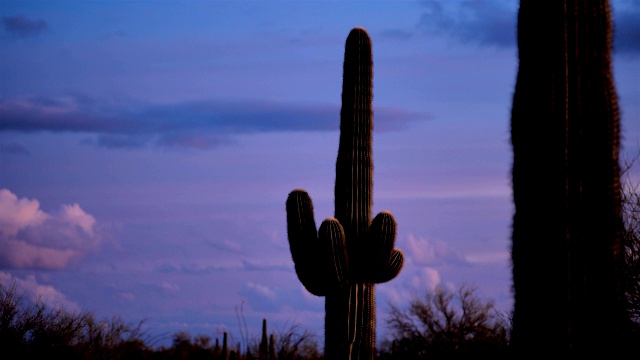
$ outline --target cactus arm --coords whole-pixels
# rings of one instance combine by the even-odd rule
[[[306,191],[299,189],[295,189],[289,195],[286,203],[287,217],[287,230],[290,248],[295,267],[296,274],[303,285],[310,293],[319,296],[324,296],[326,292],[326,281],[323,277],[324,273],[322,264],[318,255],[321,250],[321,244],[318,238],[314,217],[312,201]]]
[[[404,261],[402,252],[394,249],[397,225],[393,216],[389,211],[383,211],[376,216],[372,222],[369,231],[368,242],[360,251],[365,254],[363,276],[365,281],[375,283],[380,283],[388,281],[394,278],[400,272]]]
[[[404,256],[402,251],[398,249],[394,249],[392,252],[389,260],[385,267],[380,268],[377,274],[375,281],[377,283],[384,283],[389,281],[395,278],[399,274],[402,269],[404,262]]]
[[[346,286],[349,280],[349,272],[345,237],[343,228],[337,219],[333,218],[327,218],[321,225],[319,231],[319,236],[321,244],[326,249],[322,257],[330,260],[326,265],[326,269],[328,286],[338,287],[342,287]]]

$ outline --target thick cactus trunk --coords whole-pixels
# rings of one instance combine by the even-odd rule
[[[372,60],[371,41],[363,28],[354,28],[346,40],[344,67],[340,129],[341,133],[336,168],[335,199],[335,217],[326,219],[316,233],[312,203],[307,193],[299,189],[290,193],[287,202],[287,226],[291,252],[298,277],[308,291],[316,295],[325,296],[325,359],[374,359],[376,321],[374,284],[388,281],[397,276],[403,266],[403,256],[400,250],[393,250],[397,225],[390,212],[382,212],[371,221],[373,164],[372,148],[373,113],[372,108]]]
[[[514,155],[513,172],[513,192],[515,208],[512,244],[513,280],[515,300],[512,344],[518,353],[531,355],[559,350],[563,353],[584,354],[594,350],[614,350],[624,319],[624,302],[622,282],[621,223],[618,155],[619,139],[619,117],[610,59],[612,25],[609,5],[607,0],[575,0],[553,1],[521,0],[518,21],[519,68],[512,110],[511,134]]]
[[[325,306],[326,315],[325,320],[325,359],[373,359],[375,352],[376,326],[375,301],[374,283],[355,283],[331,292],[326,295]]]

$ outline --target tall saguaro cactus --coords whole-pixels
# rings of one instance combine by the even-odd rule
[[[513,222],[512,255],[513,262],[514,310],[512,344],[518,353],[547,353],[558,350],[564,353],[584,354],[594,350],[616,351],[616,344],[625,318],[622,268],[620,190],[618,155],[619,147],[619,116],[610,56],[612,32],[611,9],[607,0],[573,0],[553,1],[521,0],[518,18],[519,68],[512,109],[511,136],[514,156],[512,173],[515,210]]]
[[[342,107],[340,117],[340,140],[336,165],[335,200],[335,217],[327,218],[316,232],[312,202],[305,190],[297,189],[289,194],[286,204],[287,216],[287,228],[291,252],[297,275],[306,289],[314,295],[325,296],[325,359],[373,359],[376,339],[376,324],[374,284],[389,281],[397,276],[403,266],[403,253],[395,248],[396,224],[391,212],[381,212],[371,221],[373,167],[372,148],[373,115],[372,106],[372,51],[370,38],[363,28],[354,28],[347,37],[345,48],[342,97]]]

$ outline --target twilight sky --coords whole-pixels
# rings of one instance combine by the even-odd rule
[[[241,341],[236,310],[241,308],[251,336],[259,334],[262,318],[267,318],[271,331],[297,324],[322,336],[324,299],[307,293],[296,278],[287,243],[285,201],[289,191],[299,187],[306,189],[314,200],[316,223],[333,214],[334,166],[337,152],[344,41],[353,26],[366,27],[372,40],[374,60],[374,214],[390,209],[399,225],[396,246],[405,251],[406,265],[396,280],[377,286],[378,336],[385,337],[384,319],[390,303],[401,305],[439,283],[456,287],[463,283],[476,285],[480,296],[494,299],[500,310],[508,312],[512,305],[509,255],[512,207],[510,182],[511,152],[509,133],[510,108],[517,69],[515,30],[518,1],[60,1],[0,1],[0,282],[14,283],[30,297],[40,296],[52,305],[95,312],[100,318],[119,315],[127,322],[145,321],[145,326],[165,344],[176,331],[220,336],[223,330]],[[614,67],[624,132],[622,159],[629,159],[640,150],[640,0],[614,0],[615,43]],[[630,175],[640,182],[638,165]]]

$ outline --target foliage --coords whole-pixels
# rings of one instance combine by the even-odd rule
[[[623,241],[625,260],[625,293],[627,300],[627,313],[631,322],[632,331],[636,334],[640,334],[640,188],[638,183],[634,183],[630,176],[630,171],[640,158],[640,151],[637,156],[631,161],[625,164],[622,171],[624,181],[621,188],[621,196],[622,212],[624,223],[624,230]]]
[[[137,359],[170,359],[193,360],[205,359],[236,360],[262,359],[267,360],[321,360],[323,357],[315,335],[295,325],[271,334],[269,347],[271,355],[267,357],[261,356],[257,339],[250,344],[244,353],[239,344],[227,347],[227,339],[226,332],[222,344],[216,338],[214,343],[209,335],[199,334],[193,337],[186,331],[177,332],[172,337],[171,347],[152,348],[149,344],[154,341],[141,330],[142,322],[134,326],[123,322],[120,318],[115,317],[110,320],[97,320],[92,312],[71,312],[61,308],[52,308],[40,299],[31,302],[22,294],[17,293],[15,284],[6,284],[0,281],[0,346],[5,354],[20,354],[22,358],[34,359],[51,358],[102,360]]]
[[[392,334],[392,338],[385,340],[383,348],[380,352],[379,359],[457,359],[480,355],[495,358],[506,358],[508,341],[508,322],[495,310],[492,300],[484,301],[477,296],[475,287],[461,285],[456,292],[440,285],[433,291],[427,291],[424,298],[414,297],[407,309],[392,305],[386,323]]]
[[[319,360],[324,358],[321,349],[319,345],[318,336],[302,328],[298,325],[293,324],[270,334],[267,349],[267,353],[264,352],[264,345],[261,339],[259,343],[257,338],[251,343],[247,352],[247,358],[277,360]],[[266,336],[266,328],[264,328],[262,339]]]
[[[142,322],[135,326],[125,323],[117,317],[110,320],[98,321],[91,312],[70,312],[60,308],[49,308],[40,298],[33,302],[24,298],[24,294],[17,294],[15,284],[0,283],[0,346],[6,354],[23,354],[24,358],[104,359],[145,358],[150,351],[144,342],[149,340],[141,329]]]

